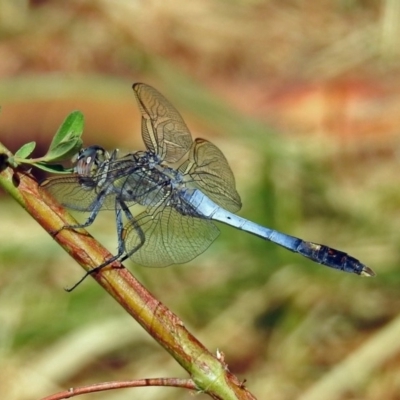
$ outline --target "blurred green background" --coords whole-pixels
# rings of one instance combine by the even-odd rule
[[[0,140],[13,151],[26,141],[38,141],[37,156],[43,153],[65,115],[79,108],[86,118],[85,143],[131,151],[143,149],[139,114],[130,85],[139,80],[153,85],[180,110],[194,137],[205,137],[219,146],[230,162],[244,206],[239,214],[269,227],[346,251],[374,269],[378,277],[367,279],[330,270],[247,234],[222,226],[220,238],[202,255],[186,265],[152,270],[127,263],[137,278],[179,317],[210,351],[222,350],[231,371],[239,376],[258,399],[400,399],[400,288],[400,191],[398,183],[400,136],[400,3],[394,0],[278,1],[245,0],[141,1],[137,0],[93,1],[0,0]],[[96,382],[151,377],[186,377],[186,373],[90,278],[69,295],[63,289],[82,277],[82,270],[15,202],[0,192],[0,392],[2,399],[21,400],[38,398],[63,389]],[[142,388],[87,395],[94,399],[192,399],[188,391],[165,388]],[[114,214],[104,211],[89,231],[112,251],[116,249]]]

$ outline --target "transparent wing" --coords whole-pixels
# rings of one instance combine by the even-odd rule
[[[196,139],[191,148],[188,160],[183,163],[179,169],[183,174],[191,176],[186,186],[198,188],[212,200],[220,206],[231,212],[237,212],[241,207],[241,202],[240,197],[236,190],[234,176],[224,155],[217,147],[208,141],[203,139]]]
[[[134,83],[133,89],[137,99],[142,117],[142,136],[147,149],[159,155],[161,159],[172,163],[178,161],[189,151],[192,141],[190,132],[178,111],[173,107],[167,99],[152,87],[142,83]]]
[[[145,242],[139,249],[130,256],[133,261],[141,265],[151,267],[165,267],[172,264],[181,263],[186,263],[205,251],[216,238],[219,234],[219,230],[212,221],[182,215],[174,209],[170,207],[166,207],[156,214],[151,214],[144,212],[138,215],[136,221],[145,236]],[[138,245],[140,241],[139,235],[133,224],[129,224],[127,228],[125,239],[125,250],[129,254],[130,250],[135,249]]]
[[[116,206],[116,197],[124,201],[127,206],[131,206],[136,203],[135,186],[133,183],[139,179],[143,173],[139,167],[135,163],[131,154],[129,154],[121,159],[106,162],[106,167],[86,174],[76,174],[65,176],[48,178],[40,184],[41,188],[49,192],[64,206],[71,209],[84,212],[88,211],[92,211],[98,202],[101,201],[101,209],[113,210]],[[128,180],[131,185],[128,192]]]
[[[101,209],[115,209],[115,196],[101,196],[96,186],[89,184],[93,181],[88,178],[84,178],[87,184],[83,185],[82,177],[75,175],[68,176],[49,178],[42,182],[40,186],[42,190],[45,190],[58,200],[63,206],[77,211],[88,212],[93,210],[98,201],[102,201]]]

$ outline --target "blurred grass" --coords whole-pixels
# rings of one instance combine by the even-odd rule
[[[379,98],[379,110],[359,98],[357,112],[368,109],[360,118],[381,113],[381,121],[369,128],[374,134],[365,137],[342,116],[346,95],[322,105],[335,108],[312,129],[299,126],[279,111],[269,120],[262,117],[268,107],[271,88],[283,81],[332,79],[342,74],[366,76],[365,82],[385,78],[385,85],[397,87],[398,61],[390,33],[399,25],[390,13],[392,1],[385,1],[382,15],[375,2],[344,1],[311,6],[301,2],[237,2],[225,13],[222,1],[160,3],[147,6],[139,3],[70,2],[68,6],[55,2],[0,2],[1,21],[12,20],[19,24],[2,24],[0,47],[0,95],[3,111],[0,120],[1,137],[13,141],[48,141],[67,112],[82,106],[87,120],[86,144],[98,143],[111,147],[142,148],[138,114],[130,87],[133,81],[143,80],[157,87],[181,112],[195,136],[206,136],[221,148],[233,168],[244,206],[239,214],[254,221],[309,240],[324,243],[354,255],[378,272],[375,279],[365,279],[332,271],[254,237],[223,226],[218,240],[201,256],[186,265],[160,269],[130,266],[136,276],[183,320],[209,349],[223,350],[230,369],[247,380],[248,387],[261,399],[295,399],[329,375],[331,371],[395,321],[400,310],[399,279],[400,190],[398,183],[398,126],[381,122],[397,113],[397,102]],[[42,396],[67,387],[103,380],[183,375],[165,353],[148,341],[136,324],[124,319],[124,314],[90,279],[70,295],[61,290],[77,280],[83,273],[16,204],[2,195],[0,209],[0,395],[15,400]],[[399,370],[397,341],[394,337],[383,344],[393,348],[393,355],[358,368],[360,372],[372,368],[363,382],[335,399],[397,399],[400,392],[397,376]],[[146,389],[95,395],[98,399],[132,395],[140,398],[187,399],[190,395],[181,391]],[[90,231],[112,250],[116,247],[113,215],[104,212]],[[313,117],[314,108],[304,109],[299,101],[288,106]],[[388,126],[387,136],[381,128]]]

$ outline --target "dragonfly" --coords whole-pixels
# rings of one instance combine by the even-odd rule
[[[123,261],[129,258],[138,264],[149,267],[164,267],[188,262],[205,251],[220,233],[215,221],[226,224],[274,243],[320,264],[342,271],[367,276],[375,276],[371,269],[349,254],[324,245],[304,240],[252,222],[235,214],[241,207],[241,199],[236,189],[235,178],[227,160],[219,148],[207,140],[199,138],[193,140],[190,132],[179,112],[165,97],[154,88],[144,83],[134,83],[133,88],[141,115],[141,133],[146,150],[133,152],[120,157],[115,149],[111,154],[97,144],[79,151],[73,175],[49,178],[42,183],[42,188],[48,191],[64,206],[71,209],[90,213],[85,222],[63,227],[67,229],[85,228],[92,224],[101,210],[114,210],[118,242],[117,254],[86,273],[71,289],[75,288],[89,275],[96,272],[118,259]],[[138,204],[144,209],[136,215],[130,210]]]

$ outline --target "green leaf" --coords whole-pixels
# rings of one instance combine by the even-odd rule
[[[60,143],[46,154],[42,159],[47,163],[64,160],[70,158],[77,153],[78,153],[81,148],[83,143],[81,139],[76,139],[72,141]]]
[[[23,145],[20,149],[17,150],[14,156],[15,157],[25,159],[29,156],[30,156],[36,146],[36,143],[32,141]]]
[[[68,115],[62,124],[55,135],[50,145],[48,152],[42,159],[47,162],[52,162],[62,160],[69,158],[78,152],[82,146],[83,143],[81,137],[83,131],[84,121],[84,117],[82,113],[78,111],[75,111]]]
[[[73,139],[74,138],[80,138],[82,134],[83,130],[84,122],[84,118],[83,114],[79,111],[74,111],[66,117],[66,118],[56,133],[49,148],[50,151],[55,147],[62,142],[65,142]]]

